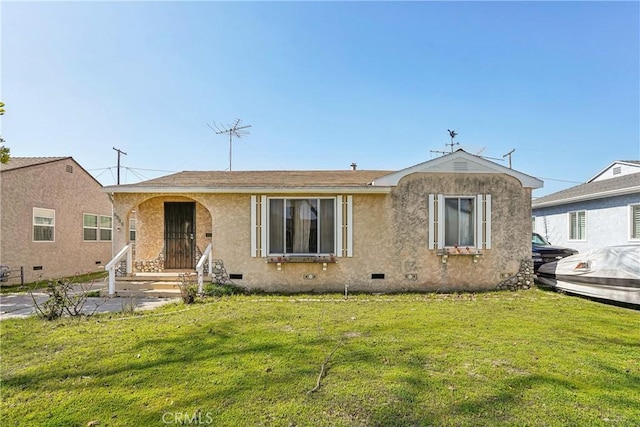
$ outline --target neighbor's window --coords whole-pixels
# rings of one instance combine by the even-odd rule
[[[449,197],[445,197],[445,246],[475,247],[475,221],[474,217],[475,209],[475,198],[458,197],[454,198]]]
[[[630,238],[634,240],[640,239],[640,204],[638,205],[630,205]]]
[[[112,238],[112,216],[100,216],[100,240],[105,241],[110,241]]]
[[[104,216],[93,214],[83,214],[83,237],[85,241],[110,241],[112,237],[112,218],[109,216]]]
[[[270,199],[268,216],[268,240],[270,253],[307,254],[324,254],[335,253],[335,199],[312,198],[296,199]]]
[[[85,241],[98,241],[98,215],[88,214],[83,214],[83,233]]]
[[[578,211],[574,212],[569,212],[569,240],[586,240],[586,211]]]
[[[135,241],[136,239],[136,219],[131,218],[130,220],[129,218],[129,240],[131,241]]]
[[[42,208],[33,208],[33,241],[54,241],[55,231],[55,210]]]

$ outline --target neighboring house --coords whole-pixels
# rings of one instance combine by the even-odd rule
[[[344,291],[346,285],[353,291],[389,292],[410,290],[425,291],[490,290],[513,280],[531,281],[531,191],[542,186],[543,181],[459,150],[453,153],[398,171],[343,170],[339,171],[233,171],[207,172],[187,171],[135,184],[104,187],[114,200],[114,250],[124,255],[129,239],[126,225],[135,211],[136,225],[135,256],[131,263],[133,272],[179,270],[193,270],[201,255],[211,243],[214,258],[225,267],[233,282],[251,289],[282,292]]]
[[[615,161],[596,175],[586,183],[536,199],[532,203],[533,226],[536,232],[543,235],[554,244],[573,248],[582,252],[607,246],[633,244],[640,244],[640,161]]]
[[[0,165],[0,264],[9,266],[11,270],[18,270],[23,266],[26,283],[42,278],[60,278],[102,269],[112,256],[112,206],[108,196],[102,190],[102,185],[86,171],[71,157],[43,157],[29,158],[11,157],[8,163]],[[16,278],[18,273],[11,273]]]

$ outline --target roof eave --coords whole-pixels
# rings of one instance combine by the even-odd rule
[[[606,198],[625,195],[629,194],[640,193],[640,186],[634,186],[625,188],[577,196],[566,198],[545,202],[537,203],[534,200],[532,204],[532,209],[548,207],[562,205],[584,201]]]
[[[347,192],[354,194],[387,194],[391,191],[391,187],[373,186],[364,186],[316,187],[245,187],[141,187],[110,186],[103,187],[103,191],[110,193],[125,193],[146,194],[150,193],[171,194],[194,193],[218,194],[295,194],[303,193],[312,194],[334,194]]]

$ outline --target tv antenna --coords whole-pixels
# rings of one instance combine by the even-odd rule
[[[509,167],[510,169],[512,168],[512,164],[511,157],[512,153],[515,152],[515,149],[512,149],[512,150],[504,155],[503,154],[503,159],[508,156],[509,163]]]
[[[211,126],[208,122],[207,125],[217,134],[229,134],[229,171],[233,170],[232,169],[232,141],[234,136],[237,138],[241,138],[251,133],[247,129],[251,127],[251,125],[246,125],[240,126],[242,119],[236,119],[233,125],[228,125],[225,127],[219,127],[214,121],[214,126]]]

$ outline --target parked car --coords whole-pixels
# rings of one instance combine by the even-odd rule
[[[574,249],[553,245],[542,236],[539,234],[534,232],[532,235],[532,256],[534,264],[534,272],[537,272],[539,267],[545,263],[557,261],[561,259],[578,253],[578,251]]]

